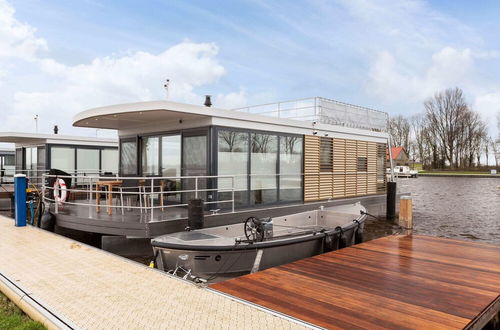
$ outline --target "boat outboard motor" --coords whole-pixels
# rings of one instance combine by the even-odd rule
[[[45,211],[42,216],[40,220],[40,228],[51,232],[54,232],[55,228],[55,224],[56,220],[54,214],[53,214],[49,211]]]
[[[199,229],[203,228],[204,222],[204,215],[203,204],[204,204],[202,199],[190,199],[188,205],[188,226],[190,230],[195,229]]]

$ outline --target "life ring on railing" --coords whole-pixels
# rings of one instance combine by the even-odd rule
[[[53,188],[54,200],[58,203],[60,204],[66,201],[67,195],[67,189],[65,181],[61,178],[58,178],[54,183]],[[59,190],[61,190],[61,194],[59,197]]]

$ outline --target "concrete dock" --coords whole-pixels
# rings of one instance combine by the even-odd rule
[[[346,329],[434,329],[480,329],[500,312],[500,246],[425,236],[405,236],[399,235],[386,237],[255,273],[212,285],[213,289],[286,314],[325,328]]]
[[[159,271],[66,238],[30,226],[24,227],[15,227],[12,219],[0,216],[0,290],[16,303],[33,318],[42,322],[49,328],[84,329],[260,329],[268,328],[277,329],[303,328],[303,325],[269,311],[240,302],[218,293],[172,277]]]

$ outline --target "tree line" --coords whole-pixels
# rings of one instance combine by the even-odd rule
[[[389,133],[392,139],[392,146],[403,146],[413,161],[422,163],[424,168],[440,169],[448,167],[453,168],[469,168],[481,166],[481,159],[484,154],[487,165],[491,154],[495,159],[495,163],[498,168],[500,161],[500,137],[494,139],[488,135],[487,124],[481,119],[480,115],[467,104],[463,91],[459,87],[438,92],[424,102],[424,112],[408,117],[400,115],[393,117],[389,120]],[[500,111],[496,122],[500,130]]]

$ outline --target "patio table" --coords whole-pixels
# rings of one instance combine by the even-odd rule
[[[96,184],[96,212],[100,212],[100,201],[101,187],[106,187],[107,189],[106,199],[108,208],[107,207],[107,212],[110,216],[112,213],[112,191],[113,187],[122,185],[123,181],[121,180],[111,180],[109,181],[98,181],[94,184]]]

